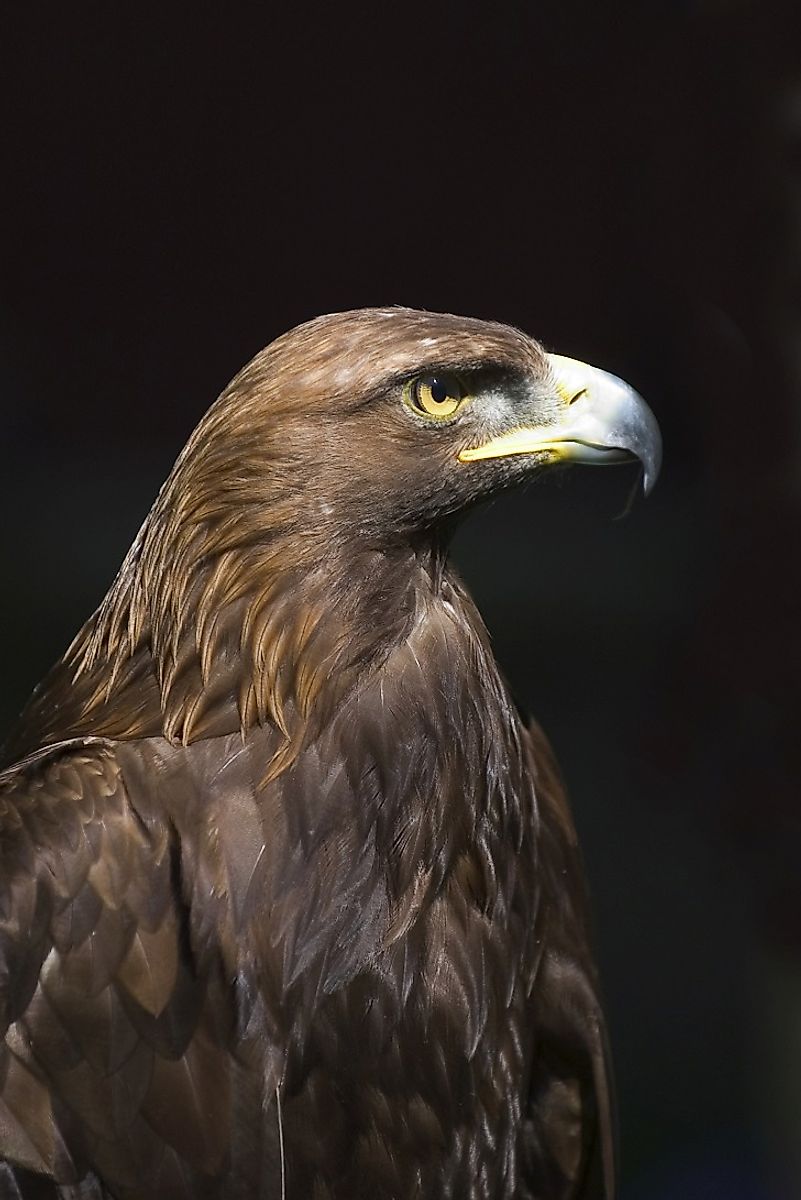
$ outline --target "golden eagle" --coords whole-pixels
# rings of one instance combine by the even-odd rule
[[[610,375],[554,355],[514,328],[473,319],[389,307],[323,316],[278,338],[241,371],[192,433],[101,606],[34,694],[7,748],[0,780],[0,1196],[134,1200],[356,1200],[554,1198],[614,1192],[613,1131],[605,1037],[585,919],[581,870],[569,811],[543,736],[524,727],[497,668],[480,617],[447,562],[448,536],[465,509],[556,462],[641,459],[647,488],[659,469],[659,433],[637,393]]]

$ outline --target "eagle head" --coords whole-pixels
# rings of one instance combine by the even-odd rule
[[[639,458],[647,492],[660,470],[661,446],[657,423],[642,399],[622,380],[573,360],[546,353],[539,343],[514,328],[487,321],[399,308],[358,310],[319,317],[278,338],[243,368],[201,424],[188,447],[180,489],[204,493],[206,504],[227,495],[242,516],[261,506],[269,525],[278,513],[293,526],[292,536],[308,544],[357,535],[378,546],[426,533],[452,519],[484,497],[556,462],[604,464]]]
[[[646,492],[658,474],[661,452],[657,422],[637,392],[610,374],[546,352],[539,343],[514,328],[481,320],[396,307],[323,315],[279,337],[244,367],[200,421],[169,476],[102,605],[81,632],[22,721],[41,741],[88,730],[121,737],[159,733],[184,743],[217,732],[271,723],[295,746],[316,704],[320,721],[353,679],[405,633],[424,599],[426,578],[436,592],[446,539],[457,518],[476,502],[556,463],[641,461]]]

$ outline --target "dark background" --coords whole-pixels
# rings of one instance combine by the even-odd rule
[[[457,538],[456,557],[481,606],[515,693],[552,734],[573,796],[592,886],[621,1103],[624,1197],[632,1200],[801,1196],[801,874],[794,687],[799,671],[798,563],[801,439],[801,43],[793,31],[795,5],[712,0],[619,4],[434,2],[430,6],[120,5],[4,6],[3,254],[0,302],[0,435],[3,500],[0,512],[0,730],[7,730],[30,690],[101,597],[178,449],[209,403],[240,366],[279,332],[322,311],[394,302],[506,320],[540,337],[549,347],[617,371],[649,398],[665,433],[665,472],[652,498],[619,521],[633,477],[625,472],[573,471],[478,513]]]

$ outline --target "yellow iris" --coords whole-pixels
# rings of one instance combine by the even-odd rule
[[[461,405],[465,397],[464,389],[458,379],[448,374],[420,376],[408,384],[404,390],[404,399],[408,406],[418,413],[434,419],[444,419],[453,415]]]

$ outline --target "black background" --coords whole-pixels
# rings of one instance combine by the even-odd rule
[[[798,576],[801,443],[801,50],[791,5],[705,0],[621,4],[433,2],[430,6],[128,5],[105,3],[3,8],[3,253],[0,302],[0,435],[3,499],[0,515],[0,729],[7,730],[30,690],[101,597],[183,440],[220,389],[247,359],[282,330],[319,312],[392,302],[510,321],[557,349],[621,373],[650,400],[665,433],[665,470],[653,497],[619,520],[633,478],[625,472],[573,471],[479,512],[456,538],[455,557],[478,599],[517,697],[552,734],[572,793],[592,886],[618,1077],[625,1198],[777,1197],[801,1195],[801,888],[794,683],[799,674]]]

